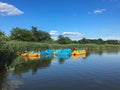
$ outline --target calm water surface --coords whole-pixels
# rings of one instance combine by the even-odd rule
[[[0,76],[0,90],[120,90],[120,52],[91,52],[93,53],[89,53],[86,57],[84,56],[55,56],[41,57],[41,58],[37,60],[36,58],[25,58],[25,60],[22,58],[18,58],[22,61],[22,65],[18,65],[18,67],[16,67],[15,71],[1,73]]]

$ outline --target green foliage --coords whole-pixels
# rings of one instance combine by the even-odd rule
[[[35,41],[35,37],[33,36],[32,32],[26,29],[24,29],[16,27],[17,28],[13,28],[11,32],[11,38],[14,40],[29,41]]]
[[[5,38],[5,36],[4,32],[0,31],[0,41],[1,45],[5,40],[6,42]]]
[[[32,26],[32,30],[31,30],[35,38],[35,40],[39,42],[42,41],[50,40],[51,38],[50,34],[47,32],[41,30],[37,30],[37,27]]]
[[[90,41],[84,37],[83,39],[82,37],[82,39],[78,41],[78,43],[83,44],[90,43]]]
[[[27,51],[33,50],[38,51],[36,50],[41,50],[48,49],[49,48],[49,44],[45,43],[32,42],[18,41],[10,41],[8,42],[1,47],[3,49],[9,50],[15,52],[15,53],[19,51],[20,52],[24,51],[25,50],[29,50]]]
[[[37,27],[32,26],[32,30],[30,30],[19,28],[17,27],[12,29],[11,34],[12,41],[13,40],[26,41],[37,41],[37,42],[51,40],[51,37],[49,33],[41,30],[37,30]]]
[[[8,67],[12,62],[14,57],[15,59],[16,55],[14,54],[15,53],[10,50],[6,49],[0,49],[0,71],[4,71],[3,70],[8,68]]]
[[[103,44],[104,42],[100,37],[97,41],[97,44]]]
[[[64,35],[59,35],[58,38],[57,42],[60,44],[70,44],[72,42],[70,38],[66,37],[62,36]]]
[[[4,32],[0,31],[0,47],[2,47],[2,45],[6,43],[7,40],[8,42],[8,37],[6,36]]]
[[[106,43],[109,44],[120,44],[120,41],[116,40],[107,40]]]
[[[1,31],[0,32],[0,36],[6,35],[5,34],[5,33]]]
[[[105,41],[100,38],[96,39],[88,39],[84,38],[80,40],[79,39],[78,43],[83,44],[120,44],[120,41],[118,40],[107,40]]]
[[[0,42],[5,42],[6,40],[6,36],[4,32],[0,31]]]
[[[89,43],[98,44],[104,44],[104,41],[100,38],[98,39],[88,39]]]

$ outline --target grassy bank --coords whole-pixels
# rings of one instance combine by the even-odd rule
[[[8,42],[1,47],[2,49],[6,49],[14,52],[21,51],[19,52],[26,50],[40,50],[51,49],[49,48],[53,49],[66,48],[72,48],[70,49],[78,48],[83,49],[83,48],[87,50],[102,49],[107,49],[118,48],[116,49],[120,48],[120,45],[106,44],[99,45],[97,44],[61,44],[63,45],[59,44],[57,44],[53,43],[55,44],[42,43],[34,42],[30,42],[16,41],[11,41],[9,42]]]

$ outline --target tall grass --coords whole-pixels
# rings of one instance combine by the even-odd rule
[[[67,44],[63,45],[57,44],[50,44],[49,46],[52,48],[58,49],[59,48],[68,48],[75,49],[76,48],[90,50],[95,50],[93,49],[97,50],[95,49],[101,49],[99,50],[104,49],[102,50],[107,49],[111,49],[115,48],[116,49],[120,49],[120,45],[116,45],[106,44],[101,45],[95,44]]]
[[[30,42],[25,42],[21,41],[23,42],[19,41],[11,41],[9,42],[8,42],[2,46],[2,49],[7,49],[15,52],[20,51],[20,52],[26,50],[39,50],[48,49],[49,48],[49,44],[44,43]]]
[[[120,45],[105,44],[101,45],[93,44],[61,44],[63,45],[59,44],[54,44],[44,43],[34,42],[30,42],[16,41],[12,41],[8,42],[1,47],[1,48],[9,51],[16,52],[18,51],[21,52],[25,50],[31,51],[29,50],[36,50],[34,51],[39,50],[54,49],[58,49],[71,48],[72,49],[77,48],[89,50],[100,49],[106,49],[119,48],[120,50]]]

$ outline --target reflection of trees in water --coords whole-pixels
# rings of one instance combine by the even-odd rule
[[[7,77],[7,76],[6,72],[0,72],[0,90],[2,90],[2,88],[4,81]]]
[[[21,74],[29,71],[30,69],[34,75],[36,73],[38,69],[49,67],[51,63],[51,58],[44,58],[36,60],[30,60],[26,61],[22,58],[19,58],[18,63],[19,64],[14,63],[16,64],[11,66],[14,67],[14,74]]]
[[[70,58],[70,55],[58,55],[57,57],[59,61],[59,64],[61,64],[65,62],[65,60]]]
[[[120,49],[115,48],[117,49],[112,48],[114,49],[110,48],[112,49],[106,50],[103,51],[106,53],[111,53],[116,54],[120,52]]]
[[[16,80],[9,80],[9,79],[3,84],[2,89],[3,90],[14,90],[20,86],[18,85],[22,85],[23,84],[22,80],[17,79],[19,80],[15,79]]]
[[[80,58],[85,59],[86,59],[86,54],[82,54],[80,55],[69,55],[63,56],[65,55],[61,56],[57,56],[59,63],[60,64],[64,63],[66,60],[79,60]],[[69,58],[73,57],[72,58],[72,59]]]
[[[20,86],[18,85],[22,85],[23,83],[21,78],[19,77],[14,77],[16,76],[10,77],[9,78],[7,72],[3,72],[5,73],[0,74],[0,90],[14,90]]]
[[[112,49],[106,49],[102,50],[98,49],[94,50],[88,50],[87,53],[86,57],[91,56],[89,55],[93,54],[101,55],[105,53],[111,54],[109,53],[116,54],[120,52],[120,49],[114,48],[110,48]]]
[[[59,64],[61,64],[65,62],[65,59],[59,59]]]

